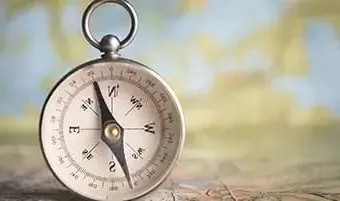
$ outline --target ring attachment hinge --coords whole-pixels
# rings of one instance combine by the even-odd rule
[[[121,42],[119,41],[118,37],[114,35],[109,34],[105,36],[104,36],[100,42],[99,41],[99,45],[100,51],[104,53],[103,56],[104,57],[115,57],[120,56],[118,53],[119,50],[121,46]]]

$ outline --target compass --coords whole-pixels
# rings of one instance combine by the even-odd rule
[[[86,62],[71,70],[56,83],[47,98],[41,112],[40,123],[40,139],[42,152],[48,166],[56,178],[71,191],[82,197],[94,200],[131,200],[142,196],[157,188],[168,176],[180,155],[184,141],[184,120],[180,104],[173,91],[160,75],[141,63],[121,57],[118,52],[132,41],[137,31],[137,16],[131,4],[124,0],[96,0],[89,4],[84,13],[82,25],[85,37],[89,43],[103,53],[100,58]],[[114,35],[105,35],[100,42],[93,37],[88,26],[91,14],[97,7],[107,3],[115,3],[126,9],[131,17],[131,29],[125,39],[121,41]]]

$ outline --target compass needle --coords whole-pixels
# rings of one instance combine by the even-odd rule
[[[97,81],[94,81],[93,84],[95,92],[99,105],[100,109],[101,123],[102,129],[101,134],[101,138],[107,145],[112,152],[116,157],[124,173],[129,185],[132,190],[133,188],[132,181],[127,164],[125,155],[124,150],[124,130],[118,123],[108,108],[106,104]]]
[[[82,26],[85,37],[90,44],[101,51],[102,57],[82,64],[72,70],[59,80],[52,89],[45,102],[40,115],[39,135],[41,144],[41,149],[46,163],[55,177],[71,191],[82,197],[92,200],[116,200],[123,201],[134,200],[154,190],[163,183],[170,173],[178,159],[182,150],[185,136],[183,114],[178,100],[171,88],[157,73],[139,62],[121,57],[119,51],[130,43],[136,34],[138,22],[136,13],[130,3],[126,0],[93,0],[87,7],[83,16]],[[94,38],[89,28],[89,19],[94,10],[103,4],[115,3],[127,10],[131,18],[131,30],[122,41],[113,35],[106,35],[99,42]]]

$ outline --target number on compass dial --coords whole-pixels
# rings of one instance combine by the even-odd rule
[[[41,121],[41,141],[45,157],[50,167],[60,181],[77,193],[86,197],[98,200],[107,200],[120,198],[124,200],[135,198],[148,192],[162,182],[171,169],[179,154],[182,144],[182,117],[175,98],[161,79],[149,70],[139,65],[122,60],[113,62],[97,62],[77,68],[61,80],[52,91],[44,106]]]

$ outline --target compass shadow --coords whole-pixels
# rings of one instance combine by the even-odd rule
[[[33,191],[25,190],[9,192],[0,192],[0,200],[4,199],[7,200],[20,200],[24,201],[33,200],[38,200],[59,201],[85,201],[85,199],[80,198],[76,196],[72,193],[66,190],[63,190],[45,189],[36,191],[38,190]]]
[[[20,188],[16,185],[11,182],[6,182],[0,183],[0,201],[5,200],[16,200],[25,201],[38,200],[59,201],[84,201],[85,199],[80,198],[73,193],[65,189],[55,188],[48,188],[44,187],[38,188],[40,187],[28,188]]]

